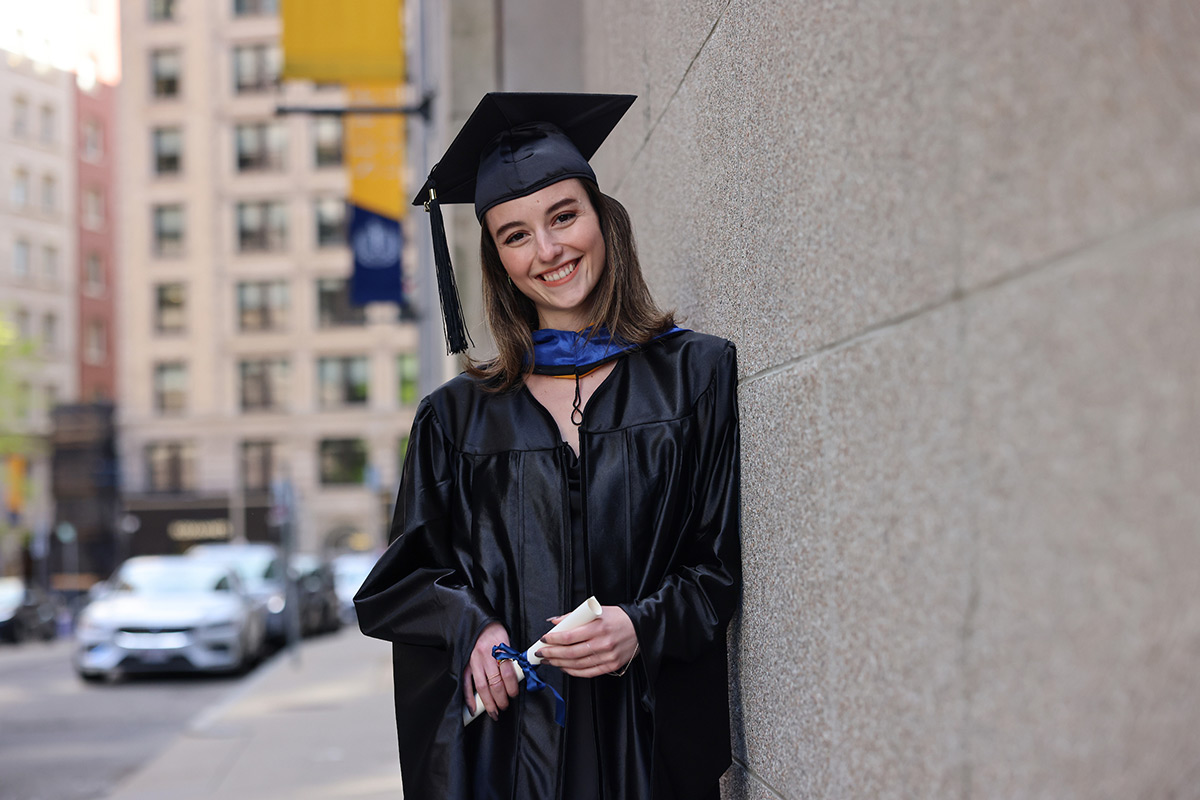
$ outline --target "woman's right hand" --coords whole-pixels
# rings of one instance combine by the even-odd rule
[[[509,704],[509,697],[517,697],[519,682],[512,666],[508,661],[498,662],[492,655],[492,648],[498,644],[509,644],[509,637],[503,625],[494,621],[483,629],[472,651],[468,665],[464,671],[463,684],[466,706],[474,713],[474,695],[478,693],[486,711],[493,720],[498,720],[499,711],[505,710]]]

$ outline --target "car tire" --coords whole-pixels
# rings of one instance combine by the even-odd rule
[[[81,680],[90,684],[99,684],[104,682],[106,677],[103,673],[95,672],[88,672],[80,671],[78,674]]]

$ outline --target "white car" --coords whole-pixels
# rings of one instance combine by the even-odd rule
[[[97,680],[115,673],[172,671],[237,672],[252,667],[262,653],[266,621],[244,589],[236,572],[225,565],[181,556],[142,556],[129,559],[117,570],[102,593],[83,610],[77,623],[74,661],[77,672],[84,680]]]

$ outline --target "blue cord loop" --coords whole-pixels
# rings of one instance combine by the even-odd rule
[[[492,655],[498,662],[507,661],[513,662],[520,666],[525,675],[527,689],[532,692],[547,689],[554,695],[556,703],[556,711],[555,720],[558,725],[565,728],[566,713],[565,700],[554,688],[540,678],[535,667],[531,665],[524,653],[520,653],[507,644],[496,644],[492,650]]]

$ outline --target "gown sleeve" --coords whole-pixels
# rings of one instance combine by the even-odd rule
[[[723,644],[725,631],[740,598],[740,452],[736,352],[734,346],[728,343],[718,362],[711,383],[696,403],[697,451],[691,505],[681,527],[683,539],[678,567],[668,574],[658,589],[651,595],[622,606],[634,624],[648,681],[655,684],[665,658],[693,661],[712,648],[719,638]]]
[[[484,598],[468,584],[466,577],[471,572],[470,555],[455,532],[451,512],[454,483],[454,451],[427,398],[419,407],[412,427],[390,534],[391,543],[353,598],[363,634],[397,643],[448,649],[448,662],[456,677],[465,667],[482,628],[499,618]]]

